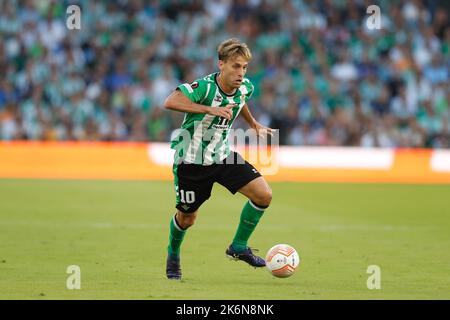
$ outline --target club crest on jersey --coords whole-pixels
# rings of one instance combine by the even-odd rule
[[[197,81],[194,82],[190,84],[190,85],[192,89],[196,89],[199,85]]]
[[[223,99],[221,95],[219,94],[217,94],[214,99],[214,101],[221,103]]]

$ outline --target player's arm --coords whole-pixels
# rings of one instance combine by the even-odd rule
[[[255,128],[257,122],[253,116],[252,115],[247,104],[248,103],[245,103],[242,109],[240,114],[249,125],[251,128]]]
[[[166,99],[164,105],[166,109],[190,113],[201,113],[208,114],[225,118],[229,120],[232,118],[232,108],[237,104],[232,104],[222,108],[215,108],[199,104],[192,101],[179,90],[177,89],[172,92]]]
[[[256,120],[252,115],[246,102],[240,113],[244,119],[249,125],[249,126],[257,131],[258,135],[262,136],[268,134],[272,135],[273,137],[273,133],[275,130],[264,126],[258,122]]]

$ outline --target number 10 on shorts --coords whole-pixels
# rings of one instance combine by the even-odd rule
[[[195,202],[195,195],[194,191],[188,191],[180,190],[180,199],[181,203],[186,203],[190,204]]]

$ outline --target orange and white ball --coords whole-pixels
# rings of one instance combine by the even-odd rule
[[[270,248],[266,256],[266,266],[269,271],[273,276],[281,278],[285,278],[289,277],[294,273],[298,266],[300,262],[299,254],[297,252],[292,246],[285,244],[278,244]]]

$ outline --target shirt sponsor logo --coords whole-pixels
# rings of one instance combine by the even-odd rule
[[[229,129],[228,123],[227,125],[213,124],[212,126],[214,129],[225,130]]]

